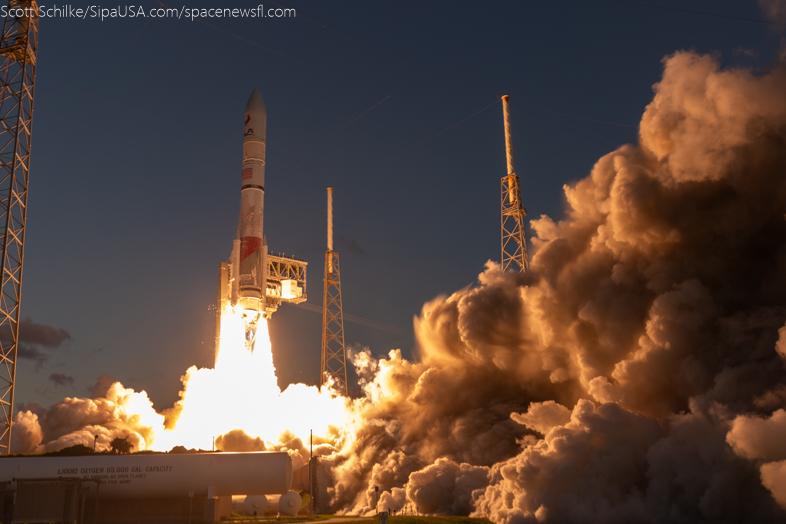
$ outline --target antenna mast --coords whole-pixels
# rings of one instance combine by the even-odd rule
[[[343,314],[338,252],[333,251],[333,224],[332,187],[327,187],[327,249],[325,257],[325,269],[323,303],[322,343],[321,356],[320,388],[328,382],[329,376],[333,380],[336,390],[348,396],[348,389],[346,371],[346,356],[344,338]]]
[[[528,269],[529,265],[524,224],[524,217],[528,215],[521,201],[519,179],[515,172],[512,149],[508,95],[503,95],[502,99],[506,147],[507,169],[507,175],[501,178],[501,247],[502,257],[501,261],[503,272],[512,269],[522,272]]]

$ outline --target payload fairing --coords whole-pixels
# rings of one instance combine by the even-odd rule
[[[220,338],[221,316],[232,309],[243,316],[245,322],[247,350],[253,351],[258,321],[271,315],[282,302],[300,303],[306,300],[306,262],[269,253],[264,234],[265,159],[266,153],[266,111],[264,101],[258,89],[254,89],[245,107],[240,215],[230,260],[219,265],[219,284],[216,341],[217,349]]]

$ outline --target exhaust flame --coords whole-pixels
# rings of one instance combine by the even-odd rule
[[[346,417],[345,399],[331,395],[327,388],[323,391],[300,384],[291,386],[282,392],[277,384],[267,321],[261,318],[256,324],[257,332],[250,351],[247,336],[247,320],[242,313],[231,310],[222,316],[221,337],[214,369],[190,367],[183,378],[183,389],[174,409],[180,413],[172,428],[157,434],[151,449],[166,451],[177,445],[200,449],[210,449],[214,438],[239,429],[252,438],[260,438],[273,448],[284,432],[306,443],[311,429],[316,436],[327,438],[331,431],[331,425],[340,424]],[[309,413],[308,418],[303,417],[304,410]]]
[[[121,383],[102,375],[92,399],[66,398],[39,415],[30,411],[19,411],[15,417],[12,448],[17,453],[43,453],[78,444],[107,450],[115,437],[128,437],[135,451],[148,450],[167,451],[176,446],[209,450],[214,446],[225,451],[273,450],[290,452],[296,469],[308,459],[308,439],[312,430],[317,453],[332,452],[348,441],[351,402],[333,392],[329,384],[321,390],[301,384],[290,385],[282,392],[277,385],[267,321],[261,318],[256,324],[255,336],[249,346],[247,316],[231,309],[222,316],[221,337],[214,369],[191,366],[181,378],[183,386],[175,406],[158,414],[146,393],[124,388]]]
[[[258,325],[260,320],[260,316],[259,312],[246,310],[242,314],[244,323],[245,345],[246,351],[253,353],[255,346],[256,337],[258,332]]]

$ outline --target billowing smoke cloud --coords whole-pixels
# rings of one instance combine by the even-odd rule
[[[93,388],[88,390],[92,393],[90,398],[94,399],[106,398],[108,392],[112,385],[119,381],[117,379],[104,373],[96,379],[96,383]]]
[[[216,448],[222,451],[229,452],[277,451],[283,451],[288,453],[292,459],[293,469],[297,470],[307,464],[309,457],[309,451],[301,440],[290,433],[286,432],[280,436],[279,443],[273,444],[267,443],[259,437],[251,437],[241,430],[233,430],[226,434],[219,436],[216,440]],[[336,450],[330,449],[331,454]],[[319,456],[323,452],[314,454]]]
[[[499,524],[531,522],[769,522],[786,520],[786,204],[786,70],[781,67],[759,74],[737,69],[722,70],[714,58],[681,51],[664,60],[664,74],[641,120],[639,145],[626,145],[600,159],[586,178],[566,188],[566,217],[557,222],[545,216],[531,222],[533,251],[530,272],[504,274],[496,263],[488,263],[476,286],[430,301],[416,320],[417,358],[408,362],[397,349],[377,360],[366,350],[352,355],[365,397],[346,402],[350,416],[316,442],[330,479],[329,497],[332,510],[368,514],[374,511],[376,486],[381,490],[380,509],[482,515]],[[154,438],[156,424],[130,417],[125,398],[141,395],[113,384],[102,399],[66,399],[38,418],[31,411],[17,415],[21,445],[41,436],[37,450],[83,440],[94,431],[133,432],[141,439]],[[284,431],[274,444],[237,430],[215,439],[224,450],[281,449],[304,460],[308,457],[303,441]]]
[[[376,373],[364,385],[370,401],[362,408],[366,425],[358,431],[352,451],[333,460],[335,506],[359,512],[373,505],[373,486],[390,492],[381,499],[394,510],[410,505],[435,514],[471,510],[496,522],[727,522],[784,520],[786,503],[786,421],[785,340],[777,340],[786,319],[786,71],[781,67],[757,76],[746,70],[721,70],[713,57],[681,52],[665,59],[663,76],[642,119],[639,146],[627,145],[601,158],[586,179],[566,188],[566,217],[558,223],[545,216],[532,222],[534,254],[527,274],[504,274],[491,262],[476,286],[427,303],[415,324],[420,350],[418,362],[406,362],[395,352],[383,360],[360,359],[360,368]],[[482,483],[473,476],[471,502],[467,507],[463,468],[487,468]]]
[[[163,429],[164,416],[156,413],[145,392],[138,393],[123,387],[118,381],[109,386],[104,397],[92,399],[68,398],[50,407],[40,416],[29,410],[16,412],[12,429],[12,453],[42,453],[80,444],[100,450],[109,449],[110,443],[115,437],[128,438],[135,451],[147,449],[154,440],[156,429]]]
[[[14,418],[12,429],[11,453],[35,453],[38,449],[43,439],[43,433],[39,421],[39,416],[31,410],[17,412]]]

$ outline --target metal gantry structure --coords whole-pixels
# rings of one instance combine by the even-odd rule
[[[0,453],[10,454],[10,450],[16,368],[19,336],[20,306],[29,174],[39,16],[38,7],[34,0],[10,0],[0,42],[0,76],[2,80],[0,87],[0,223],[2,227],[0,298],[0,403],[2,410],[0,425]]]
[[[501,178],[501,260],[503,272],[511,269],[522,272],[527,270],[529,266],[524,223],[524,218],[527,214],[521,200],[519,177],[515,173],[511,140],[510,121],[508,95],[503,95],[502,99],[506,145],[507,175]]]
[[[322,344],[321,355],[320,388],[332,379],[335,390],[348,396],[348,386],[346,370],[346,353],[345,349],[341,284],[338,253],[333,250],[332,187],[327,187],[328,201],[328,245],[325,257],[325,268],[323,302]]]

